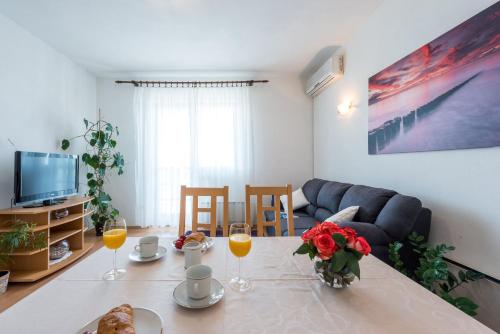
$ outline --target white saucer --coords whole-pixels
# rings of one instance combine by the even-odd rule
[[[197,309],[206,308],[216,304],[223,298],[224,294],[224,288],[222,284],[216,279],[212,278],[210,295],[205,298],[198,300],[192,299],[187,296],[187,282],[185,281],[181,282],[175,289],[173,293],[173,297],[177,304],[183,307],[193,309]]]
[[[202,243],[203,249],[202,247],[202,252],[205,252],[215,244],[215,240],[213,238],[206,236],[203,241]],[[175,244],[176,240],[173,240],[171,244],[174,249],[179,252],[185,252],[181,249],[179,249],[175,247]]]
[[[159,334],[163,333],[163,321],[160,315],[159,315],[154,311],[149,309],[143,308],[133,308],[134,312],[134,316],[133,317],[135,326],[137,333],[150,334]],[[93,333],[97,332],[98,323],[101,318],[101,315],[94,320],[86,325],[76,332],[76,334],[81,334],[87,331]]]
[[[158,246],[158,251],[154,256],[146,258],[141,257],[139,251],[138,253],[135,249],[129,254],[129,258],[131,261],[138,262],[149,262],[157,260],[161,258],[166,254],[167,250],[166,248],[162,246]]]

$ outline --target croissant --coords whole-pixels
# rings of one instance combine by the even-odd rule
[[[186,237],[185,242],[186,243],[190,241],[194,241],[201,242],[204,240],[205,236],[206,235],[202,232],[194,232],[192,233]]]
[[[114,308],[104,315],[100,320],[98,324],[97,334],[136,334],[133,319],[133,311],[132,307],[128,304],[124,304]]]

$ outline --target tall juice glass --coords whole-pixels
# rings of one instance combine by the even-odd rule
[[[250,281],[241,277],[241,258],[246,256],[250,251],[252,242],[251,241],[251,230],[249,224],[239,223],[234,223],[236,224],[231,224],[229,234],[229,247],[233,255],[238,258],[238,276],[234,278],[229,282],[229,286],[233,289],[241,292],[248,291],[251,287]]]
[[[113,261],[113,268],[105,273],[103,277],[104,280],[115,280],[120,278],[124,276],[126,272],[126,269],[118,269],[116,263],[116,257],[117,251],[125,242],[127,235],[127,229],[125,220],[123,218],[115,220],[111,220],[105,223],[103,230],[103,242],[105,246],[109,249],[114,250]]]

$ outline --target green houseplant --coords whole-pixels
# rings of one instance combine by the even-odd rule
[[[34,229],[37,225],[31,224],[21,220],[16,220],[10,225],[11,229],[10,231],[0,233],[0,268],[6,268],[10,259],[10,255],[16,250],[38,250],[47,247],[47,241],[45,232],[35,232]],[[6,291],[10,273],[10,270],[0,270],[0,294]],[[9,224],[12,222],[7,222],[5,223]]]
[[[442,244],[431,247],[424,242],[424,237],[413,232],[408,238],[412,251],[418,254],[419,260],[418,266],[414,272],[410,272],[401,259],[400,251],[404,244],[397,241],[389,245],[389,258],[394,263],[394,267],[401,272],[414,280],[429,290],[464,312],[472,316],[476,315],[478,306],[473,301],[466,297],[459,296],[457,297],[453,296],[452,291],[462,284],[478,280],[484,277],[484,275],[472,270],[460,270],[455,274],[449,270],[447,262],[443,258],[445,254],[455,249],[455,247],[450,245]]]
[[[114,126],[110,123],[104,120],[100,117],[95,123],[84,119],[85,131],[82,135],[67,139],[63,139],[60,147],[64,150],[69,149],[71,141],[81,137],[86,143],[86,151],[81,157],[84,164],[89,167],[89,171],[86,175],[88,188],[88,195],[93,197],[90,203],[90,207],[93,211],[91,218],[95,228],[97,236],[101,236],[103,227],[106,221],[114,219],[118,216],[119,211],[111,205],[111,198],[109,194],[105,192],[104,187],[105,183],[110,172],[116,171],[118,175],[123,175],[124,159],[122,154],[116,150],[117,142],[115,138],[119,135],[118,127]]]

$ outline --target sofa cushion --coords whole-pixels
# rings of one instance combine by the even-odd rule
[[[323,222],[323,221],[331,216],[332,216],[333,213],[330,211],[326,209],[322,208],[318,208],[315,212],[314,217],[317,221]]]
[[[380,245],[387,245],[393,241],[391,237],[375,224],[360,222],[344,222],[337,225],[344,227],[350,227],[354,229],[358,234],[360,236],[364,237],[368,242],[371,246]]]
[[[404,240],[413,228],[419,214],[422,209],[422,205],[421,201],[414,197],[407,196],[396,194],[388,201],[376,219],[375,224],[385,231],[388,234],[397,240]]]
[[[317,199],[317,206],[327,209],[332,212],[335,213],[339,211],[339,205],[345,192],[353,185],[349,184],[336,182],[331,181],[324,184],[319,191]]]
[[[376,188],[360,185],[354,185],[346,191],[339,205],[339,211],[351,206],[360,206],[355,218],[356,221],[360,221],[368,223],[374,223],[381,210],[390,198],[397,194],[395,191],[380,188]]]
[[[317,200],[318,194],[323,185],[329,181],[315,178],[308,181],[303,185],[302,189],[305,196],[308,199],[309,203],[316,207],[318,206],[317,204]]]
[[[309,203],[308,199],[305,196],[303,192],[302,188],[298,188],[298,189],[292,192],[292,209],[294,210],[306,207]],[[288,195],[281,195],[280,197],[281,205],[280,207],[284,209],[285,212],[288,212],[288,199],[289,201]]]
[[[314,216],[317,209],[317,207],[311,204],[310,204],[303,209],[307,212],[309,216]]]
[[[337,223],[344,222],[353,221],[354,217],[359,209],[359,206],[352,206],[340,211],[324,220],[325,221]]]

